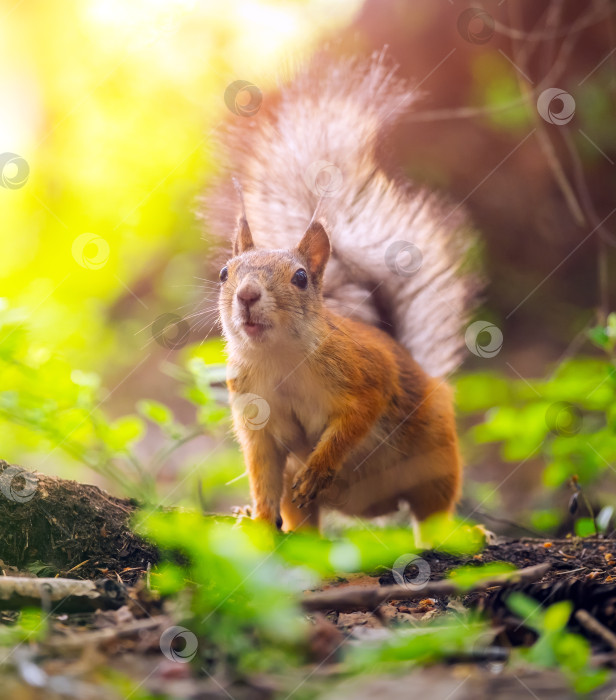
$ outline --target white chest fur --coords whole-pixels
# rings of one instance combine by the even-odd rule
[[[282,358],[273,356],[266,359],[261,358],[247,375],[250,379],[241,383],[249,392],[255,394],[267,402],[269,410],[269,417],[265,429],[272,433],[276,439],[288,449],[294,451],[308,452],[312,450],[327,425],[330,412],[330,390],[311,372],[305,357],[288,357]]]

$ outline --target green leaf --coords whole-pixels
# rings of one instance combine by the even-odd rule
[[[577,536],[583,537],[587,537],[596,534],[594,523],[592,518],[587,517],[576,519],[575,526],[575,532]]]
[[[573,684],[574,690],[580,695],[587,695],[597,688],[605,684],[610,679],[610,671],[607,669],[598,669],[594,670],[590,670],[585,673],[580,675],[574,679]]]
[[[214,405],[210,403],[205,405],[199,406],[197,413],[197,420],[200,425],[209,426],[213,426],[217,425],[229,417],[229,409],[226,407]]]
[[[547,509],[545,510],[535,510],[531,515],[531,525],[536,529],[547,533],[552,532],[558,527],[562,519],[562,515],[557,509]]]
[[[560,601],[550,606],[545,612],[543,619],[543,632],[559,632],[565,628],[570,618],[573,607],[572,601]]]
[[[602,349],[606,349],[609,345],[610,339],[607,332],[607,329],[602,326],[598,326],[589,330],[588,333],[589,339],[597,346]]]
[[[575,472],[575,467],[568,462],[563,460],[557,460],[549,463],[543,470],[542,478],[544,485],[550,488],[557,488],[563,485]]]
[[[8,647],[19,646],[23,643],[31,643],[46,636],[48,632],[48,626],[41,610],[29,608],[25,608],[20,611],[19,618],[19,624],[12,626],[0,625],[0,646]]]
[[[519,101],[520,91],[514,74],[512,74],[510,66],[505,59],[498,55],[491,54],[478,54],[472,62],[471,68],[473,73],[472,94],[473,102],[493,108],[488,113],[486,117],[491,126],[509,132],[520,129],[529,124],[530,116],[527,106]],[[499,109],[502,105],[506,109]]]
[[[509,400],[510,395],[509,382],[503,377],[495,373],[476,373],[459,376],[455,386],[456,404],[461,412],[471,413],[487,410],[497,405],[505,403]]]
[[[24,568],[37,577],[47,577],[57,575],[57,568],[55,568],[51,565],[38,560],[30,563]]]
[[[538,631],[542,630],[543,622],[543,615],[540,604],[535,600],[521,593],[513,592],[506,599],[506,603],[510,610],[524,621],[524,624]]]
[[[469,589],[481,581],[505,574],[509,574],[516,570],[515,565],[505,562],[491,562],[480,566],[463,566],[451,571],[448,575],[449,578],[463,589]]]
[[[212,397],[210,393],[202,391],[200,388],[194,387],[190,387],[183,393],[188,401],[199,406],[208,404],[212,401]]]
[[[588,663],[590,656],[590,644],[586,639],[577,634],[567,633],[559,636],[554,644],[556,656],[559,662],[570,672],[576,674],[583,672]],[[573,607],[569,600],[563,602],[569,602],[570,610]],[[555,607],[552,605],[548,612]]]
[[[616,311],[609,314],[607,321],[607,325],[606,330],[607,334],[610,339],[616,340]]]
[[[127,415],[118,419],[108,426],[106,433],[106,442],[110,449],[117,451],[125,451],[130,444],[141,438],[144,432],[145,428],[143,421],[137,416],[133,415]]]
[[[155,423],[161,425],[170,425],[173,421],[173,415],[170,409],[166,406],[154,400],[140,400],[137,405],[138,410],[141,414]]]
[[[459,555],[464,554],[469,555],[474,554],[482,550],[486,543],[485,531],[480,527],[475,526],[460,519],[440,514],[436,514],[428,518],[421,523],[421,539],[428,546],[436,550]]]
[[[70,377],[73,383],[79,386],[90,388],[96,390],[100,388],[101,382],[100,376],[98,374],[91,372],[86,372],[76,369],[71,372]]]
[[[183,589],[187,582],[185,576],[184,571],[178,566],[169,562],[164,562],[160,564],[152,575],[152,579],[153,587],[163,595],[169,595],[177,593]]]

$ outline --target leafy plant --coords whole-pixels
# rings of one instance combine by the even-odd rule
[[[35,641],[44,637],[48,632],[47,619],[38,609],[26,608],[20,611],[18,624],[12,625],[0,625],[0,647],[11,647],[29,641]]]
[[[218,648],[240,673],[273,667],[281,661],[296,664],[305,659],[307,627],[297,604],[304,590],[318,586],[322,576],[390,568],[401,555],[415,552],[409,546],[409,529],[376,529],[365,526],[346,531],[344,536],[333,540],[322,538],[317,532],[279,533],[261,522],[223,517],[206,517],[194,512],[166,512],[143,511],[135,517],[135,527],[167,552],[166,562],[152,574],[152,583],[161,594],[175,597],[182,609],[182,623],[200,639],[200,661],[204,663],[211,648]],[[483,543],[468,525],[450,520],[432,524],[435,539],[430,543],[444,551],[470,554],[479,550]]]
[[[450,579],[463,589],[470,589],[480,581],[484,579],[510,573],[516,570],[512,564],[505,562],[490,562],[481,566],[465,566],[459,567],[451,571],[449,575]]]
[[[559,489],[574,479],[580,490],[595,483],[616,461],[616,313],[611,313],[605,326],[592,329],[588,336],[603,354],[598,357],[577,357],[564,360],[551,376],[542,380],[510,379],[496,373],[480,373],[463,375],[457,383],[458,405],[462,411],[481,419],[471,430],[471,439],[478,444],[498,443],[501,458],[508,462],[518,462],[532,458],[542,458],[545,463],[542,476],[544,485],[550,489]],[[550,528],[558,524],[559,516],[548,512],[536,513],[535,526]],[[589,534],[589,519],[592,524],[593,513],[588,512],[588,518],[579,521],[578,534]],[[588,499],[584,496],[583,501],[588,511]]]
[[[562,601],[554,604],[545,610],[534,600],[515,591],[507,599],[507,604],[513,612],[523,619],[525,625],[534,630],[539,636],[537,641],[528,649],[520,650],[519,655],[526,661],[545,668],[560,668],[572,684],[575,690],[580,693],[587,693],[600,686],[607,680],[609,673],[606,669],[593,669],[590,665],[591,648],[588,640],[581,636],[568,631],[567,627],[573,608],[571,601]]]
[[[0,302],[0,372],[3,381],[0,390],[0,434],[17,427],[22,448],[29,447],[50,454],[59,449],[78,462],[107,477],[126,494],[146,503],[157,501],[156,478],[168,459],[179,447],[207,433],[214,434],[222,441],[229,409],[224,404],[224,392],[216,387],[224,377],[221,341],[212,341],[197,349],[187,362],[187,368],[175,370],[186,399],[195,404],[195,419],[193,424],[185,425],[176,420],[170,408],[155,400],[143,399],[137,403],[135,412],[115,418],[110,417],[102,407],[105,394],[99,374],[73,368],[57,354],[35,341],[31,335],[26,313]],[[160,430],[164,444],[156,452],[145,459],[138,455],[149,427]]]
[[[398,631],[386,642],[366,643],[352,651],[349,659],[351,667],[357,671],[384,670],[392,670],[393,665],[423,665],[464,654],[472,653],[485,635],[488,629],[486,623],[475,615],[470,615],[453,618],[445,624],[441,622],[428,624],[410,630]]]

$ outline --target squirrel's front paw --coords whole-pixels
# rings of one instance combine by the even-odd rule
[[[321,471],[304,467],[297,475],[295,481],[292,486],[293,494],[292,502],[296,504],[300,509],[316,498],[317,494],[328,487],[333,480],[333,471]]]
[[[245,519],[252,519],[252,505],[246,505],[244,506],[233,506],[231,509],[232,515],[240,520]]]
[[[240,522],[245,519],[253,519],[266,521],[274,525],[279,530],[281,530],[283,523],[282,518],[278,512],[260,509],[259,507],[255,508],[249,504],[245,506],[236,506],[232,507],[232,513]]]

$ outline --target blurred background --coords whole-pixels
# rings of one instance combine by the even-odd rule
[[[614,3],[609,0],[517,0],[469,3],[456,0],[349,0],[325,1],[67,0],[60,5],[36,0],[19,0],[0,4],[0,285],[0,459],[50,473],[102,485],[112,491],[170,505],[201,503],[205,509],[223,509],[249,500],[241,457],[230,436],[224,388],[224,352],[216,336],[215,287],[207,277],[211,242],[198,201],[223,164],[217,159],[216,133],[226,122],[245,118],[228,107],[224,91],[238,80],[257,86],[265,101],[274,100],[278,77],[326,44],[334,53],[368,55],[386,45],[400,72],[422,97],[400,125],[390,147],[397,167],[465,207],[479,234],[486,289],[478,318],[487,325],[489,351],[469,347],[468,360],[455,379],[468,477],[460,512],[502,532],[582,532],[601,514],[601,527],[609,528],[616,447],[616,320],[610,316],[616,278],[616,168]],[[571,515],[570,497],[581,489],[587,506]]]

